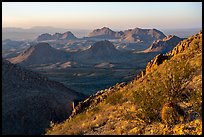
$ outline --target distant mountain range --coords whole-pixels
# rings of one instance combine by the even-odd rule
[[[130,42],[143,43],[145,45],[151,44],[154,40],[162,39],[166,36],[163,33],[158,30],[154,29],[143,29],[139,28],[131,29],[123,31],[120,31],[116,32],[106,27],[104,27],[100,29],[96,29],[89,33],[88,37],[85,38],[90,39],[95,39],[93,38],[100,39],[120,39],[120,41]]]
[[[195,35],[181,41],[170,51],[166,54],[159,54],[152,59],[147,65],[145,69],[135,77],[132,81],[127,83],[123,82],[116,85],[97,92],[97,93],[87,98],[76,106],[71,115],[64,123],[57,124],[47,131],[46,135],[117,135],[202,135],[202,31]],[[166,41],[170,41],[177,38],[173,36],[170,36],[162,40],[162,43]]]
[[[123,31],[117,31],[119,32],[114,31],[107,27],[103,27],[103,28],[94,30],[88,34],[88,37],[84,37],[84,39],[98,40],[104,40],[119,39],[120,41],[131,42],[142,43],[146,45],[150,44],[155,40],[162,39],[166,36],[163,33],[158,30],[154,29],[143,29],[139,28],[131,29]],[[47,33],[42,34],[36,39],[39,41],[52,40],[56,40],[65,39],[69,40],[78,39],[69,31],[63,34],[59,33],[56,33],[52,35]],[[64,35],[68,35],[69,36],[64,36]]]
[[[76,35],[76,37],[82,38],[83,37],[92,36],[93,33],[89,31],[91,31],[92,30],[84,29],[80,29],[62,28],[58,28],[46,26],[38,26],[34,27],[26,29],[21,28],[9,27],[2,28],[2,40],[6,39],[19,40],[34,40],[38,36],[41,34],[46,33],[52,33],[52,34],[57,32],[58,33],[66,32],[68,30],[72,32]],[[202,30],[202,28],[187,28],[185,29],[161,29],[164,34],[167,35],[175,35],[182,38],[185,38],[195,34],[200,30]],[[120,37],[122,34],[123,36],[123,31],[114,31],[112,32],[116,32],[115,37]],[[93,31],[95,36],[96,32]],[[108,27],[104,27],[102,28],[106,28]],[[97,34],[99,34],[98,31]],[[100,30],[99,28],[98,30]],[[89,34],[91,35],[88,35]]]
[[[44,133],[46,128],[50,127],[50,121],[57,122],[64,120],[71,113],[72,107],[72,102],[77,99],[83,98],[84,95],[73,90],[68,88],[62,84],[54,81],[51,81],[47,78],[35,72],[30,71],[23,68],[17,65],[15,65],[6,60],[2,59],[2,134],[40,134]]]
[[[100,29],[96,29],[89,33],[88,36],[89,38],[93,38],[106,39],[115,39],[120,38],[120,35],[118,34],[121,34],[114,31],[109,28],[105,27],[104,27]],[[122,33],[123,35],[123,32]]]
[[[84,29],[79,29],[63,28],[58,28],[46,26],[38,26],[34,27],[26,29],[22,28],[8,27],[2,28],[2,40],[6,39],[17,40],[33,40],[37,38],[40,34],[47,33],[62,33],[67,31],[67,30],[71,31],[78,37],[83,37],[87,35],[90,30]]]
[[[140,67],[138,66],[143,66],[146,59],[148,60],[150,57],[154,55],[155,54],[150,54],[142,53],[140,54],[126,51],[122,51],[118,50],[114,44],[107,40],[102,40],[104,41],[100,41],[96,42],[87,49],[85,50],[74,52],[67,52],[53,48],[47,43],[43,42],[36,44],[32,45],[17,56],[16,57],[8,58],[6,59],[15,64],[18,64],[25,67],[34,67],[55,69],[58,68],[66,68],[67,64],[70,67],[80,67],[89,65],[92,66],[98,65],[102,63],[103,65],[108,63],[109,64],[118,64],[115,66],[119,66],[123,67],[119,64],[124,64],[124,66],[131,66],[135,64],[134,62],[144,62],[136,66]],[[110,65],[110,67],[114,66],[115,65]]]

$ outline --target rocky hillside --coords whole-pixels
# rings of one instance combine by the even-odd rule
[[[33,65],[45,64],[51,63],[55,63],[63,61],[67,61],[69,57],[69,54],[63,51],[61,51],[51,47],[48,43],[39,43],[35,45],[33,45],[31,46],[22,53],[16,57],[12,58],[9,59],[9,61],[15,64],[19,64],[24,66]]]
[[[152,42],[156,40],[163,39],[165,36],[162,32],[156,29],[148,29],[134,28],[136,29],[132,29],[126,30],[124,32],[124,36],[123,34],[122,39],[128,42],[137,42],[142,43],[146,45],[148,45],[152,44]]]
[[[117,35],[116,34],[116,32],[106,27],[104,27],[100,29],[96,29],[89,33],[88,36],[89,38],[93,38],[108,39],[114,39],[119,37],[115,37],[120,35],[119,34],[118,32]]]
[[[73,33],[69,31],[66,32],[61,34],[62,33],[56,33],[52,35],[48,33],[46,33],[42,34],[37,37],[37,41],[41,41],[54,40],[75,40],[78,38],[76,37],[75,37]]]
[[[98,135],[119,134],[154,135],[152,134],[165,135],[172,134],[193,135],[202,134],[202,32],[201,32],[181,42],[171,51],[164,55],[162,54],[156,56],[147,66],[146,70],[142,71],[136,78],[129,83],[125,84],[118,84],[108,89],[101,91],[81,102],[74,109],[71,116],[65,122],[58,124],[53,124],[51,129],[48,130],[46,134],[86,134]]]
[[[181,41],[182,41],[182,39],[174,35],[175,36],[170,35],[164,38],[165,39],[160,39],[153,42],[153,43],[149,48],[144,51],[145,52],[159,52],[164,54],[170,51]]]
[[[123,31],[117,31],[119,32],[114,31],[109,28],[105,27],[104,27],[100,29],[96,29],[89,33],[88,37],[87,38],[107,39],[118,39],[122,41],[133,43],[140,43],[147,46],[151,45],[153,41],[161,39],[163,39],[165,36],[162,32],[156,29],[144,29],[138,28],[130,29]]]
[[[43,134],[46,128],[50,127],[50,121],[59,122],[65,119],[70,115],[72,108],[72,102],[77,99],[83,98],[85,96],[82,94],[77,92],[66,87],[62,84],[54,81],[51,81],[47,78],[39,74],[25,69],[17,65],[15,65],[7,61],[2,59],[2,134]]]

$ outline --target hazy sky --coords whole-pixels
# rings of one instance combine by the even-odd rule
[[[61,28],[70,28],[91,29],[100,28],[106,26],[115,29],[123,30],[124,29],[139,27],[144,28],[157,28],[161,29],[172,28],[195,28],[202,27],[202,2],[153,2],[155,3],[147,2],[86,2],[58,2],[60,3],[52,2],[2,2],[2,27],[16,27],[27,28],[35,26],[51,26]]]

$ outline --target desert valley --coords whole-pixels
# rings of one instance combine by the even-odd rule
[[[47,27],[34,27],[31,29],[11,28],[3,28],[2,47],[2,134],[16,134],[37,135],[41,134],[70,135],[113,135],[117,134],[152,135],[198,135],[202,134],[202,28],[196,29],[196,32],[186,30],[186,34],[175,31],[164,32],[156,27],[142,28],[136,26],[132,28],[116,30],[108,26],[103,26],[90,30],[87,27],[77,31],[73,29],[55,29]]]

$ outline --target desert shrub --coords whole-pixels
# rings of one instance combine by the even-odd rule
[[[144,91],[141,89],[140,89],[133,95],[133,99],[134,98],[136,103],[139,108],[139,110],[137,114],[138,117],[142,119],[146,122],[150,122],[155,120],[159,120],[159,111],[158,111],[161,105],[162,101],[160,101],[155,95],[155,97],[150,95],[148,92],[149,91]]]
[[[137,113],[139,117],[147,122],[158,121],[162,120],[161,119],[160,115],[162,107],[165,103],[172,102],[177,102],[181,101],[181,94],[184,88],[185,88],[185,83],[192,77],[190,77],[193,72],[194,72],[194,68],[191,67],[187,61],[179,60],[172,60],[161,64],[164,65],[157,70],[149,74],[147,81],[148,82],[143,82],[133,93],[133,99],[136,104],[140,109],[140,113]]]
[[[90,110],[94,113],[98,113],[100,111],[100,107],[98,105],[93,108]]]
[[[198,112],[201,117],[202,115],[202,91],[200,91],[196,89],[193,89],[195,90],[191,92],[191,96],[189,97],[191,97],[191,101],[194,102],[193,105],[193,109],[197,112]]]
[[[190,50],[195,50],[201,47],[202,42],[200,41],[202,40],[196,39],[192,41],[191,44],[192,45],[194,45],[190,47]]]
[[[127,100],[122,96],[124,95],[120,92],[117,92],[113,93],[114,94],[108,96],[106,99],[106,103],[108,103],[112,105],[121,104],[125,102]]]

